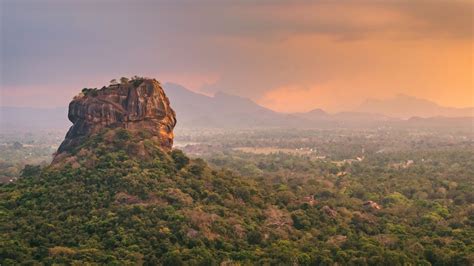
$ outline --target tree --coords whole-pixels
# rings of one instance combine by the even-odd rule
[[[40,174],[41,170],[41,166],[37,165],[25,165],[24,169],[21,172],[21,176],[25,178],[37,176]]]
[[[298,229],[307,229],[311,227],[311,222],[309,218],[305,213],[303,210],[297,210],[292,213],[292,218],[294,227]]]
[[[130,83],[129,82],[129,79],[126,77],[121,77],[120,79],[120,83],[125,85],[126,84]]]
[[[188,165],[189,161],[189,158],[180,150],[176,149],[172,151],[171,155],[174,161],[175,161],[176,167],[179,170]]]
[[[118,83],[116,79],[112,79],[110,82],[111,85],[117,85]]]
[[[23,148],[23,144],[17,141],[16,140],[13,144],[13,148],[16,150],[21,149]]]

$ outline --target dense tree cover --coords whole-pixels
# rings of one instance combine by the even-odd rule
[[[382,246],[401,256],[408,257],[406,262],[414,263],[410,256],[417,254],[423,260],[415,263],[428,263],[436,265],[469,265],[473,263],[474,245],[474,151],[458,146],[454,149],[425,150],[376,154],[369,155],[362,161],[341,164],[333,161],[315,159],[311,156],[298,156],[282,153],[264,155],[230,151],[212,155],[207,158],[214,167],[223,167],[237,171],[248,176],[253,176],[266,186],[273,189],[273,197],[279,198],[279,206],[291,211],[294,228],[309,231],[316,226],[326,239],[348,237],[341,246],[345,248],[350,235],[355,234],[368,240],[378,247]],[[301,207],[301,198],[306,195],[313,196],[316,202],[313,206],[322,211],[322,218],[331,220],[334,224],[325,222],[320,224],[314,223],[319,217],[312,216],[309,208]],[[373,201],[382,206],[380,210],[370,208],[363,203]],[[414,164],[405,164],[408,157]]]
[[[26,167],[21,180],[0,186],[0,265],[24,263],[67,264],[97,263],[101,264],[194,265],[241,264],[296,265],[472,265],[474,248],[474,197],[473,193],[474,155],[473,150],[426,150],[370,155],[363,161],[343,164],[314,158],[280,153],[266,155],[227,151],[208,158],[212,168],[202,159],[190,159],[181,151],[164,152],[143,136],[134,136],[123,130],[113,130],[96,135],[61,162],[42,169],[35,167]],[[416,162],[408,166],[395,164],[409,157]],[[380,205],[380,209],[365,205],[368,200]]]
[[[267,147],[299,149],[299,148],[312,149],[316,154],[327,156],[334,160],[340,160],[360,156],[363,150],[366,154],[375,154],[400,151],[410,152],[418,150],[437,151],[448,149],[454,150],[458,148],[465,150],[474,149],[474,130],[459,130],[455,129],[449,130],[405,130],[388,127],[387,128],[347,129],[313,129],[309,130],[295,129],[271,129],[237,130],[213,129],[178,129],[176,136],[177,143],[202,144],[193,148],[199,148],[200,155],[207,153],[212,155],[229,148],[244,147],[250,147],[254,148]]]

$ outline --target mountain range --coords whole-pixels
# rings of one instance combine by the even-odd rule
[[[402,94],[400,94],[394,97],[382,100],[378,99],[368,99],[362,103],[359,107],[353,110],[359,112],[383,114],[392,117],[400,118],[421,117],[425,118],[438,116],[449,117],[463,117],[474,116],[474,107],[466,108],[459,108],[445,107],[428,100],[417,98]]]
[[[247,98],[231,95],[221,92],[217,93],[212,97],[193,92],[177,84],[167,82],[164,86],[165,91],[177,114],[178,123],[187,127],[238,127],[242,126],[249,127],[254,127],[263,125],[268,126],[276,126],[280,125],[288,120],[287,115],[281,114],[261,106]]]
[[[213,97],[191,91],[180,85],[172,83],[165,83],[163,87],[172,104],[173,109],[177,112],[178,127],[193,128],[247,128],[270,127],[305,128],[348,127],[368,127],[390,125],[411,127],[419,125],[431,126],[443,124],[450,127],[473,127],[474,115],[474,108],[460,108],[444,107],[430,101],[404,95],[398,95],[393,98],[383,100],[369,99],[353,110],[339,113],[328,113],[321,109],[315,109],[308,112],[287,114],[277,112],[261,106],[249,99],[221,92],[217,92]],[[10,129],[65,129],[71,124],[66,118],[67,108],[42,109],[38,108],[8,107],[0,107],[0,127]]]

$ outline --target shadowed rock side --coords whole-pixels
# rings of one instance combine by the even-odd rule
[[[173,143],[173,130],[176,123],[175,113],[171,107],[168,99],[158,81],[154,79],[141,79],[139,80],[132,80],[130,83],[110,85],[99,90],[91,89],[85,89],[78,95],[73,100],[69,105],[68,118],[73,123],[66,135],[65,139],[58,149],[56,157],[61,154],[68,152],[82,144],[91,134],[97,133],[106,128],[122,128],[127,130],[132,133],[144,132],[151,133],[149,138],[154,141],[160,144],[161,148],[165,150],[171,150]]]

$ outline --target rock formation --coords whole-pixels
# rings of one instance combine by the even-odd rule
[[[130,132],[146,132],[150,135],[150,139],[159,143],[162,149],[169,150],[172,148],[173,140],[173,130],[176,123],[175,113],[171,107],[168,99],[158,81],[154,79],[140,78],[136,78],[128,82],[124,82],[120,84],[113,84],[98,90],[96,89],[85,89],[73,99],[69,106],[68,118],[73,124],[70,128],[64,140],[57,151],[57,155],[69,152],[80,145],[91,135],[107,128],[123,128]]]

